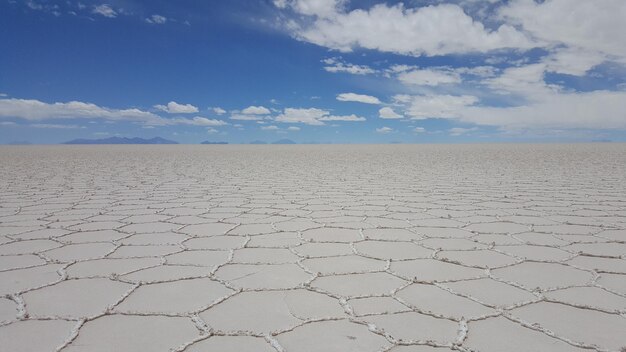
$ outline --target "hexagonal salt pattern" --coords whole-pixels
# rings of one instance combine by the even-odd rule
[[[220,146],[188,146],[0,147],[0,290],[0,349],[14,351],[330,351],[440,352],[453,351],[626,351],[626,146],[612,145],[408,146]]]

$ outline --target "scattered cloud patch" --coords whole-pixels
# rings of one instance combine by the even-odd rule
[[[327,72],[336,73],[347,73],[357,75],[361,75],[372,74],[377,71],[368,66],[364,65],[358,65],[354,64],[346,63],[341,60],[337,58],[328,58],[321,61],[327,65],[323,67]]]
[[[249,115],[266,115],[271,113],[271,111],[267,108],[263,106],[250,106],[240,111],[244,114]]]
[[[338,95],[336,99],[339,101],[350,102],[356,102],[368,104],[381,104],[381,101],[376,97],[372,96],[353,93],[342,93]]]
[[[461,78],[460,74],[451,70],[423,69],[418,69],[400,73],[397,78],[403,83],[409,85],[416,85],[437,86],[443,84],[454,84],[461,83]]]
[[[426,129],[422,127],[416,127],[411,130],[415,133],[425,133],[426,131]]]
[[[379,110],[379,117],[383,119],[400,119],[404,117],[403,115],[397,113],[390,107],[384,107],[380,109]]]
[[[386,127],[376,128],[376,133],[383,134],[388,134],[394,132],[394,129],[384,126]]]
[[[352,122],[365,121],[366,119],[353,114],[349,115],[333,115],[327,110],[315,108],[286,108],[282,113],[275,117],[275,122],[288,123],[301,123],[309,125],[324,125],[324,121],[348,121]]]
[[[196,113],[200,111],[196,106],[189,104],[180,104],[174,101],[170,101],[167,105],[154,105],[155,108],[168,113],[173,114],[179,114]]]
[[[95,5],[92,10],[92,14],[96,14],[109,18],[114,18],[118,16],[118,14],[110,5],[106,4],[101,4],[99,5]]]
[[[226,113],[226,110],[223,109],[219,107],[213,107],[212,109],[211,107],[211,111],[215,112],[214,113],[218,115],[222,115]]]
[[[145,19],[146,22],[152,24],[164,24],[166,23],[168,19],[166,17],[159,15],[155,14]]]

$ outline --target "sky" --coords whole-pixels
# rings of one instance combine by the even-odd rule
[[[270,142],[286,138],[301,143],[442,143],[626,141],[626,0],[448,0],[377,1],[369,0],[231,0],[227,1],[181,0],[80,0],[0,0],[0,144],[21,141],[48,144],[79,138],[136,137],[151,138],[157,136],[183,143],[215,142],[246,143],[257,140]]]

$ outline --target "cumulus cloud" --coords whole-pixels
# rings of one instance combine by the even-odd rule
[[[226,110],[223,109],[219,107],[214,107],[211,109],[215,114],[220,115],[222,115],[226,113]]]
[[[117,17],[118,14],[110,5],[106,4],[101,4],[93,7],[92,12],[92,13],[100,15],[109,18],[113,18]]]
[[[377,71],[368,66],[364,65],[358,65],[344,62],[337,58],[329,58],[321,61],[327,65],[323,67],[327,72],[336,73],[347,73],[357,75],[361,75],[372,74]]]
[[[167,18],[163,16],[155,14],[145,19],[146,22],[152,24],[164,24],[167,22]]]
[[[300,131],[300,127],[294,126],[289,126],[287,129],[287,130],[292,131]]]
[[[183,125],[206,126],[220,126],[228,123],[220,120],[210,119],[198,116],[191,119],[180,118],[168,119],[159,116],[151,112],[141,110],[136,108],[124,109],[116,109],[101,107],[95,104],[76,101],[64,103],[59,102],[53,103],[47,103],[31,99],[22,99],[13,98],[9,99],[0,99],[0,118],[18,118],[33,121],[38,121],[54,119],[101,119],[109,121],[127,121],[152,126]]]
[[[403,115],[401,115],[397,113],[390,107],[384,107],[380,109],[379,110],[379,117],[385,119],[398,119],[403,118]]]
[[[180,104],[174,101],[170,101],[167,105],[155,105],[154,107],[162,111],[172,114],[176,114],[195,113],[199,112],[199,110],[196,106],[189,104]]]
[[[388,134],[395,131],[394,130],[394,129],[385,126],[385,127],[378,128],[377,127],[375,131],[380,134]]]
[[[467,95],[458,96],[448,95],[418,95],[416,96],[396,96],[397,100],[404,102],[408,105],[406,109],[405,114],[413,119],[444,118],[458,118],[460,110],[474,104],[480,100],[476,97]]]
[[[455,127],[448,130],[448,131],[451,136],[458,136],[462,135],[478,130],[476,127],[468,128]]]
[[[267,126],[263,126],[262,125],[261,130],[276,131],[279,130],[279,127],[274,125],[271,125]]]
[[[353,93],[342,93],[338,95],[337,96],[336,100],[347,102],[358,102],[368,104],[381,104],[381,101],[376,97],[372,96]]]
[[[269,109],[263,106],[250,106],[240,111],[244,114],[249,115],[264,115],[272,113]]]
[[[361,121],[365,121],[366,119],[353,114],[341,116],[339,115],[331,115],[329,111],[316,108],[285,108],[283,112],[274,118],[276,122],[289,123],[301,123],[311,125],[324,125],[324,121],[349,121],[354,122]]]
[[[414,129],[413,127],[413,132],[416,133],[422,133],[426,132],[426,129],[422,127],[415,127]]]
[[[309,5],[317,2],[310,0],[282,1],[283,8],[289,8],[295,12],[311,18],[310,20],[295,22],[291,21],[288,29],[295,38],[329,48],[347,52],[355,48],[363,48],[414,56],[426,56],[483,52],[504,48],[527,49],[538,46],[535,42],[511,25],[503,24],[493,30],[489,30],[480,22],[467,15],[460,6],[453,4],[445,4],[414,8],[405,8],[403,4],[392,5],[379,4],[367,9],[357,9],[346,11],[343,1],[323,1],[324,6],[314,7]]]
[[[40,123],[36,124],[31,124],[27,126],[37,128],[52,129],[76,129],[87,128],[84,126],[69,124],[47,124]]]

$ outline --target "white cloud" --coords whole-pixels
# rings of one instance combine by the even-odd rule
[[[5,93],[0,93],[0,97],[6,97],[9,95]]]
[[[229,124],[222,120],[210,119],[203,117],[196,116],[191,119],[177,118],[169,120],[176,124],[184,124],[198,126],[223,126]]]
[[[146,22],[152,24],[164,24],[167,22],[167,18],[163,16],[155,14],[145,19]]]
[[[328,66],[324,66],[324,70],[328,72],[335,73],[347,73],[357,75],[363,75],[375,73],[377,71],[366,65],[359,65],[348,63],[343,62],[337,58],[329,58],[321,61]]]
[[[101,15],[108,18],[113,18],[117,17],[118,14],[110,5],[106,4],[100,4],[102,5],[97,5],[93,7],[92,13]]]
[[[395,131],[392,128],[388,127],[384,126],[386,127],[376,128],[376,130],[375,131],[380,134],[388,134]]]
[[[452,128],[448,130],[449,134],[452,136],[458,136],[463,135],[477,130],[479,129],[475,127],[471,128],[465,128],[455,127],[457,128]]]
[[[401,115],[395,112],[392,108],[388,107],[384,107],[379,110],[379,117],[385,119],[398,119],[403,118],[403,115]]]
[[[341,116],[337,115],[331,115],[329,111],[316,108],[285,108],[282,114],[275,117],[275,122],[290,123],[301,123],[311,125],[324,125],[324,121],[348,121],[352,122],[365,121],[365,118],[354,115],[355,114]]]
[[[220,115],[222,115],[226,113],[226,110],[223,109],[219,107],[214,107],[211,109],[215,114]]]
[[[228,117],[233,120],[250,121],[256,121],[260,123],[261,121],[264,117],[260,115],[249,115],[243,114],[236,112],[234,112]]]
[[[115,109],[103,107],[94,104],[75,101],[64,103],[59,102],[55,103],[46,103],[38,100],[20,99],[13,98],[9,99],[0,99],[0,118],[19,118],[31,121],[39,121],[53,119],[102,119],[108,121],[127,121],[152,126],[183,125],[206,126],[220,126],[228,124],[224,121],[213,119],[209,119],[197,116],[191,119],[179,118],[167,119],[150,112],[134,108],[126,109]]]
[[[161,105],[155,105],[154,107],[165,112],[172,114],[191,113],[196,113],[200,111],[196,106],[189,104],[179,104],[174,101],[170,101],[167,106]]]
[[[479,101],[477,97],[466,95],[459,96],[447,95],[420,95],[416,96],[410,96],[406,101],[409,105],[404,113],[414,119],[443,118],[458,118],[460,110],[468,106],[470,106]],[[406,98],[403,96],[399,98]]]
[[[381,104],[381,102],[377,97],[366,95],[351,93],[342,93],[338,95],[336,99],[339,101],[350,102],[358,102],[368,104]]]
[[[15,122],[11,121],[0,121],[0,125],[5,126],[16,126],[17,124]]]
[[[553,72],[578,76],[583,76],[592,68],[602,63],[608,58],[600,53],[577,48],[563,48],[555,51],[543,60],[547,65],[547,70]]]
[[[261,130],[265,130],[274,131],[279,130],[279,127],[274,125],[270,125],[268,126],[263,126],[262,125]]]
[[[461,83],[461,76],[456,72],[449,70],[425,69],[419,69],[400,73],[397,78],[403,83],[409,85],[420,85],[435,86],[443,84],[450,84]]]
[[[425,128],[421,127],[415,127],[414,129],[413,127],[413,132],[416,133],[422,133],[426,132]]]
[[[502,18],[514,24],[518,25],[538,39],[550,43],[555,46],[563,44],[572,48],[578,48],[620,58],[623,62],[626,57],[626,20],[626,2],[622,0],[553,0],[538,2],[531,0],[515,0],[500,8],[499,13]]]
[[[292,131],[299,131],[301,130],[300,127],[294,126],[289,126],[287,129],[287,130]]]
[[[218,133],[219,132],[218,130],[211,127],[207,128],[207,133],[212,134]]]
[[[264,115],[272,113],[269,109],[263,106],[249,106],[241,111],[243,114],[248,115]]]
[[[526,49],[538,46],[525,35],[510,25],[504,24],[494,30],[486,29],[484,25],[468,16],[459,5],[445,4],[416,8],[405,8],[403,4],[394,5],[378,4],[367,10],[357,9],[347,12],[340,6],[324,6],[324,11],[304,9],[302,5],[311,1],[284,1],[284,5],[303,15],[312,16],[312,20],[296,22],[290,20],[288,29],[295,38],[322,46],[342,51],[350,51],[357,47],[414,56],[429,55],[427,56],[481,52],[507,48]]]

